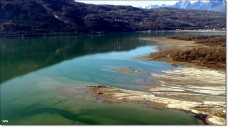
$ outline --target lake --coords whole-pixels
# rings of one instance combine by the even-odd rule
[[[195,118],[193,114],[182,111],[166,109],[167,110],[160,110],[146,107],[145,105],[126,103],[110,103],[97,100],[96,97],[92,96],[86,88],[86,86],[97,85],[104,85],[133,90],[147,91],[145,85],[151,85],[152,78],[148,75],[121,73],[113,71],[117,68],[122,67],[126,67],[148,73],[153,72],[159,73],[165,70],[173,70],[182,66],[173,66],[164,62],[135,60],[135,57],[141,56],[153,52],[157,52],[156,48],[159,44],[156,42],[139,39],[143,37],[175,35],[180,34],[190,34],[186,32],[134,32],[132,33],[104,34],[96,35],[61,36],[45,37],[4,38],[0,38],[1,50],[1,119],[9,121],[1,124],[14,125],[32,125],[52,125],[56,124],[61,125],[65,124],[70,125],[88,124],[95,125],[101,124],[122,125],[191,125],[202,124],[202,122]],[[202,32],[189,33],[192,34],[219,35],[225,35],[225,33],[213,32],[208,33]]]

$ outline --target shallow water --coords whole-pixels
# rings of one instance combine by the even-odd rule
[[[175,110],[159,110],[145,107],[144,105],[134,104],[123,104],[105,103],[99,101],[88,93],[86,86],[99,84],[121,88],[136,90],[147,91],[147,89],[142,85],[150,83],[152,79],[150,75],[131,74],[114,72],[113,69],[120,67],[127,67],[147,73],[154,72],[159,73],[163,70],[170,70],[179,68],[166,63],[154,61],[146,61],[136,60],[132,58],[156,51],[157,42],[149,41],[139,39],[142,37],[171,35],[187,33],[157,32],[137,32],[133,33],[112,34],[98,35],[63,36],[49,37],[10,38],[0,38],[1,47],[1,118],[9,122],[1,124],[95,124],[126,124],[130,125],[134,124],[138,124],[142,125],[147,124],[161,124],[165,125],[172,124],[179,124],[183,125],[190,124],[203,124],[193,116],[193,114]],[[204,33],[193,33],[196,34],[206,34]],[[207,33],[210,34],[219,34],[217,33]]]

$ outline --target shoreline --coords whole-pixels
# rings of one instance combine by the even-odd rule
[[[175,109],[193,113],[196,114],[196,118],[200,119],[204,124],[215,125],[225,125],[226,123],[226,74],[223,70],[207,68],[205,67],[194,65],[194,63],[189,64],[181,63],[183,64],[168,61],[166,60],[159,60],[172,64],[183,65],[187,67],[177,69],[170,71],[164,71],[160,74],[156,73],[148,73],[151,77],[151,83],[147,87],[149,91],[139,91],[123,89],[105,86],[100,85],[96,86],[88,86],[90,90],[92,95],[105,102],[117,103],[121,103],[125,102],[130,103],[136,103],[143,104],[149,107],[160,109]],[[202,44],[195,44],[194,41],[188,41],[176,40],[172,39],[168,41],[163,37],[154,37],[153,40],[159,42],[163,48],[162,50],[177,48],[184,48],[189,49]],[[118,73],[144,74],[146,73],[127,67],[123,67],[113,70]],[[151,60],[146,56],[136,58],[136,59],[143,60]]]
[[[182,61],[184,62],[174,61],[170,55],[176,51],[180,51],[179,52],[187,50],[197,49],[197,50],[201,48],[206,48],[210,47],[202,44],[196,44],[195,41],[189,41],[183,40],[171,39],[164,37],[148,37],[146,38],[142,38],[140,39],[155,41],[161,44],[160,46],[157,46],[157,52],[149,54],[142,56],[137,57],[134,59],[143,60],[149,60],[147,61],[154,60],[159,61],[166,62],[172,65],[177,65],[181,66],[194,67],[201,69],[209,69],[216,70],[224,72],[226,72],[226,63],[225,65],[221,65],[221,67],[217,67],[213,64],[204,64],[197,62],[190,62]]]
[[[92,95],[97,97],[97,99],[103,101],[103,102],[114,103],[133,103],[142,104],[150,108],[161,109],[172,109],[181,110],[187,112],[193,113],[197,118],[210,125],[225,125],[226,121],[224,117],[225,113],[225,107],[226,103],[224,102],[212,102],[208,101],[202,102],[197,102],[190,100],[185,101],[176,99],[174,98],[164,97],[150,92],[140,91],[129,90],[111,87],[98,85],[99,86],[88,86],[90,90]],[[187,93],[175,92],[172,94],[177,94],[177,93],[181,96],[187,95],[185,94]],[[202,115],[207,116],[203,119],[197,117],[198,116],[202,116]],[[195,95],[193,94],[189,94],[189,96]],[[210,110],[205,110],[207,108]],[[214,110],[216,111],[211,111]],[[213,115],[216,114],[218,115]]]
[[[96,32],[92,33],[88,32],[89,33],[84,32],[72,33],[60,33],[62,32],[56,33],[38,33],[28,34],[30,33],[14,34],[4,33],[0,34],[0,38],[6,38],[23,37],[34,37],[51,36],[67,36],[76,35],[74,36],[79,35],[91,35],[106,34],[117,33],[121,33],[138,32],[224,32],[225,34],[226,30],[147,30],[145,31],[130,31],[114,32]]]
[[[170,30],[170,32],[226,32],[226,30]]]

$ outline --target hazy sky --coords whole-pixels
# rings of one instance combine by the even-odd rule
[[[142,6],[143,7],[153,4],[157,4],[161,5],[162,4],[170,4],[170,5],[175,3],[178,1],[171,0],[167,1],[155,0],[156,1],[149,0],[151,1],[147,0],[148,1],[133,0],[129,1],[131,0],[124,0],[126,1],[122,0],[123,1],[117,0],[119,1],[115,0],[117,1],[102,0],[96,1],[98,0],[74,0],[76,1],[85,3],[96,4],[103,4],[118,5],[130,5],[136,7]]]
[[[117,0],[113,1],[109,0],[74,0],[76,1],[85,3],[96,4],[103,4],[118,5],[130,5],[135,7],[139,7],[139,6],[143,7],[153,4],[153,5],[158,4],[158,5],[167,4],[171,5],[175,4],[178,0]],[[195,2],[197,0],[190,0],[191,2]]]

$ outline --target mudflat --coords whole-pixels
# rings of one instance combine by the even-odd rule
[[[197,118],[201,119],[205,124],[220,125],[226,125],[226,74],[224,69],[218,68],[213,68],[206,67],[199,65],[195,62],[181,62],[173,61],[171,57],[167,56],[167,54],[176,50],[190,50],[199,46],[208,48],[209,46],[201,44],[197,44],[193,41],[189,41],[181,40],[171,39],[164,37],[153,37],[151,38],[142,38],[160,42],[162,44],[158,48],[159,51],[154,54],[161,53],[157,56],[152,54],[145,56],[137,58],[143,60],[155,60],[164,61],[173,64],[184,65],[187,67],[181,67],[177,69],[169,71],[165,70],[161,73],[144,73],[140,71],[132,69],[128,67],[122,67],[116,70],[116,72],[121,73],[125,73],[146,74],[151,76],[151,86],[150,84],[145,87],[149,90],[147,91],[143,91],[129,90],[105,86],[92,86],[88,87],[93,95],[97,97],[101,100],[115,103],[119,103],[124,102],[145,104],[149,107],[161,109],[165,109],[166,108],[183,110],[189,112],[195,113]]]

